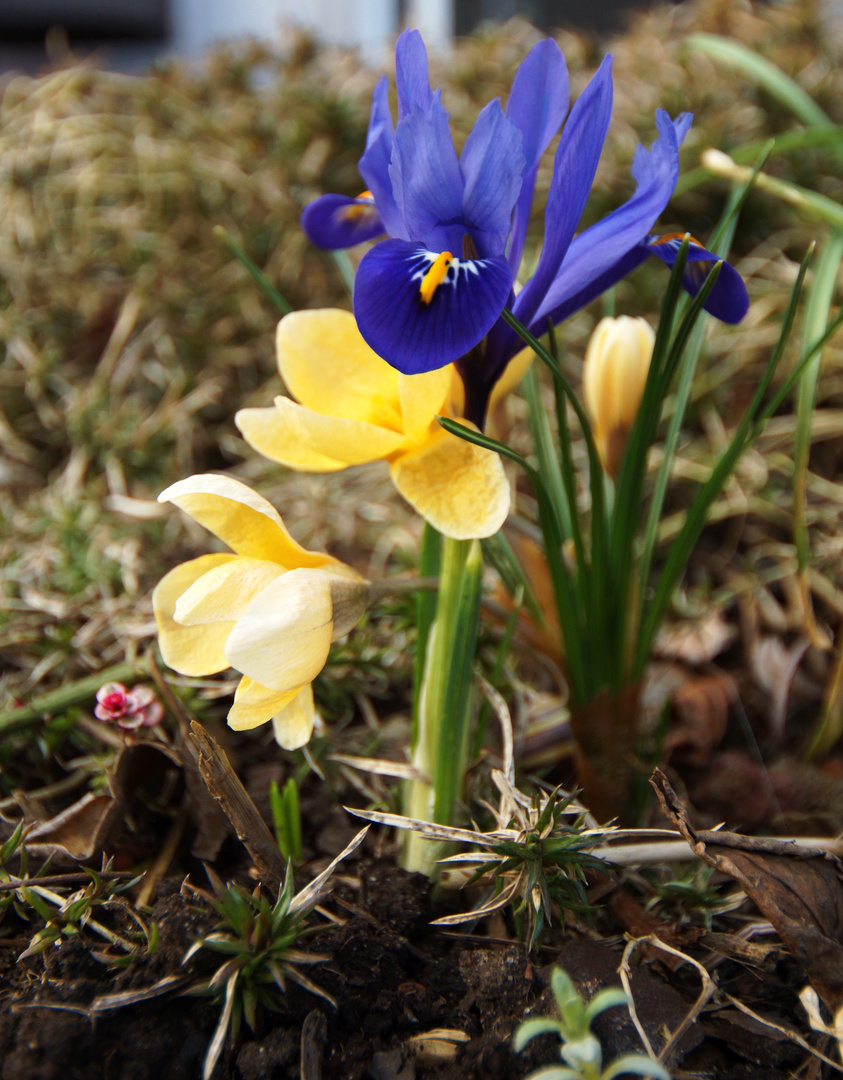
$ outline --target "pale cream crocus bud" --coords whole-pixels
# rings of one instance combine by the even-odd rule
[[[655,332],[643,318],[621,316],[616,318],[606,317],[599,322],[588,343],[583,370],[583,389],[586,407],[592,421],[596,447],[605,471],[614,479],[619,472],[627,440],[642,400],[654,347]]]

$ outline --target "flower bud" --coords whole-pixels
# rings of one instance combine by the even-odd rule
[[[583,389],[587,411],[592,419],[596,447],[605,471],[614,479],[619,472],[627,440],[641,403],[654,347],[655,333],[645,319],[622,316],[600,320],[587,345],[583,374]]]

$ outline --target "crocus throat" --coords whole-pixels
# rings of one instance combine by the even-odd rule
[[[426,305],[430,303],[437,288],[443,280],[453,259],[453,254],[447,250],[438,254],[421,281],[419,289],[420,300]]]

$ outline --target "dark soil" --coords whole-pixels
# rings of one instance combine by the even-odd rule
[[[524,1016],[554,1012],[547,979],[553,962],[564,965],[587,997],[605,985],[618,984],[619,946],[582,927],[556,932],[556,945],[540,950],[541,968],[517,945],[439,932],[428,926],[433,910],[427,881],[367,852],[355,863],[352,857],[328,907],[346,921],[315,938],[314,949],[330,959],[308,970],[314,982],[337,999],[337,1009],[290,982],[277,1014],[259,1010],[257,1029],[228,1042],[214,1076],[223,1080],[271,1080],[289,1078],[336,1080],[509,1080],[558,1059],[554,1038],[535,1039],[523,1054],[514,1054],[509,1036]],[[190,944],[214,922],[212,914],[199,909],[194,895],[183,896],[178,879],[163,882],[151,916],[161,934],[158,950],[119,972],[97,961],[78,937],[14,966],[13,959],[25,941],[0,940],[0,970],[4,978],[0,1036],[1,1080],[191,1080],[201,1075],[202,1062],[218,1018],[219,1004],[175,992],[96,1016],[88,1010],[97,995],[151,986],[165,976],[183,973],[181,961]],[[734,1010],[719,1011],[691,1026],[674,1061],[687,1075],[735,1080],[783,1080],[806,1055],[790,1041],[775,1039]],[[698,991],[692,980],[652,959],[632,973],[637,1010],[655,1046],[682,1022]],[[804,977],[787,961],[763,976],[727,963],[719,970],[720,984],[788,1017]],[[606,1012],[596,1026],[608,1059],[641,1047],[625,1008]],[[442,1029],[463,1033],[469,1041],[443,1046],[442,1042],[412,1043],[412,1037]],[[201,953],[189,970],[208,973],[216,955]]]

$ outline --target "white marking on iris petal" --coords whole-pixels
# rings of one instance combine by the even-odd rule
[[[453,257],[450,262],[449,266],[438,287],[446,285],[455,286],[459,284],[459,279],[462,274],[466,279],[471,275],[476,276],[480,275],[484,260],[466,260]],[[411,274],[410,281],[421,283],[430,269],[438,258],[440,253],[430,251],[426,249],[419,249],[415,256],[411,257],[412,261],[419,260],[418,268]]]

